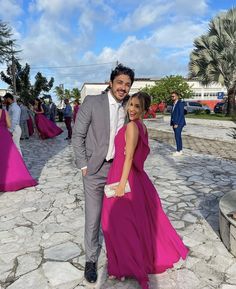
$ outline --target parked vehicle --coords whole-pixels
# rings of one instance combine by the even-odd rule
[[[165,112],[170,113],[171,113],[173,105],[167,105]]]
[[[190,101],[185,101],[185,107],[184,105],[185,114],[189,113],[193,113],[197,111],[204,111],[208,114],[210,114],[211,110],[210,109],[207,105],[204,105],[198,102]]]
[[[214,113],[223,113],[225,114],[227,110],[227,103],[225,102],[220,102],[216,103],[216,104],[214,108]]]

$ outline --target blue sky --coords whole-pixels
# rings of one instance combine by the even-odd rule
[[[236,6],[236,1],[223,0],[219,1],[209,0],[149,0],[145,1],[131,0],[7,0],[0,0],[0,20],[10,23],[17,43],[22,51],[20,55],[22,65],[29,63],[31,67],[31,78],[39,71],[49,78],[53,75],[56,85],[63,83],[65,88],[81,87],[84,82],[102,82],[109,79],[110,72],[117,61],[133,68],[137,77],[160,77],[172,74],[180,74],[187,77],[189,56],[193,46],[193,40],[206,32],[210,19],[222,11]],[[4,83],[0,81],[0,87],[7,87]],[[4,65],[0,65],[3,71]]]

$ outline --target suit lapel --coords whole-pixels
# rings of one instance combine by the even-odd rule
[[[176,108],[178,104],[179,100],[175,103],[175,104],[172,109],[172,114]]]
[[[104,127],[106,134],[109,140],[110,134],[110,110],[109,105],[108,94],[105,94],[102,100],[102,104],[104,116]]]

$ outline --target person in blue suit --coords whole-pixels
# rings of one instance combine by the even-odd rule
[[[171,93],[171,97],[173,102],[173,107],[171,113],[170,125],[173,127],[177,149],[175,153],[172,155],[177,156],[182,155],[182,139],[181,135],[183,127],[187,124],[186,123],[184,115],[184,103],[181,99],[180,101],[180,96],[178,92],[174,91]]]

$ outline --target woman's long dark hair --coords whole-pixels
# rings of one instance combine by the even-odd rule
[[[37,106],[38,111],[41,111],[42,109],[42,103],[40,99],[37,98],[35,99],[38,103],[38,108]]]

